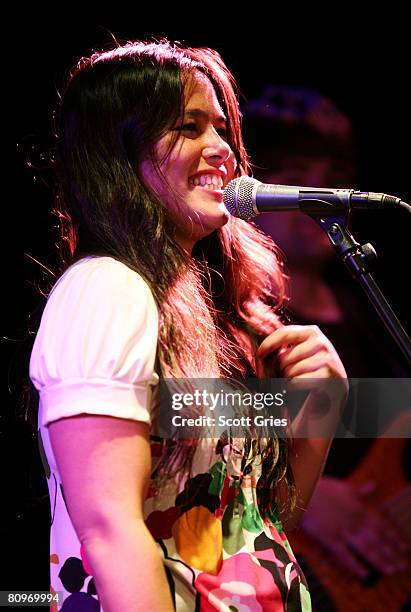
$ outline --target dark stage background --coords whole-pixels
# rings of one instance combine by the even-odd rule
[[[16,415],[22,381],[27,372],[30,344],[27,340],[28,317],[36,308],[38,297],[35,285],[41,277],[39,268],[25,253],[49,266],[54,262],[55,220],[49,215],[50,195],[40,178],[48,176],[44,171],[28,168],[25,162],[30,158],[35,166],[44,167],[40,154],[50,142],[52,111],[65,69],[90,49],[109,43],[111,30],[119,39],[143,38],[150,34],[163,35],[196,46],[209,46],[218,49],[237,79],[244,98],[259,95],[265,83],[304,85],[331,97],[352,120],[359,144],[359,176],[357,188],[394,194],[411,201],[409,137],[410,130],[409,59],[406,54],[406,40],[395,35],[374,33],[356,38],[357,29],[353,26],[340,32],[320,27],[304,32],[293,29],[289,31],[277,21],[271,35],[256,28],[219,27],[219,19],[210,18],[203,32],[192,27],[163,27],[152,20],[142,28],[133,25],[133,19],[102,20],[99,24],[61,18],[56,22],[26,15],[23,23],[17,19],[13,29],[15,67],[8,91],[10,106],[13,148],[18,145],[17,154],[9,154],[15,161],[13,181],[4,180],[12,187],[3,198],[3,207],[6,217],[3,233],[4,286],[7,306],[5,325],[1,335],[11,339],[2,345],[3,369],[2,449],[5,454],[2,463],[2,538],[10,547],[7,557],[8,577],[3,576],[1,588],[48,590],[48,504],[45,484],[37,452],[35,432]],[[379,261],[375,275],[398,314],[409,329],[410,325],[409,270],[410,216],[404,211],[374,212],[357,213],[354,222],[354,234],[359,240],[372,242],[378,251]],[[7,113],[2,120],[9,123]]]

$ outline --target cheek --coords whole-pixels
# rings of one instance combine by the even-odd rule
[[[175,185],[172,179],[168,174],[165,168],[163,167],[159,170],[153,166],[152,161],[147,160],[140,163],[139,170],[140,179],[146,188],[155,198],[161,202],[169,209],[171,205],[170,198],[170,189],[166,182],[173,188]],[[164,173],[164,178],[160,175]]]
[[[225,164],[227,171],[227,182],[235,177],[235,173],[237,169],[238,165],[237,161],[233,152],[232,150],[229,157],[225,163]]]
[[[160,178],[157,173],[150,160],[145,160],[140,163],[139,168],[139,173],[140,179],[147,189],[152,192],[156,195],[161,195],[162,190]]]
[[[188,178],[190,170],[195,167],[196,156],[197,154],[192,147],[188,146],[188,143],[180,144],[177,142],[173,150],[161,166],[161,171],[170,186],[181,189],[188,185]]]
[[[167,182],[178,191],[182,188],[185,188],[188,184],[188,173],[187,166],[180,157],[175,159],[170,159],[166,166],[163,166],[161,169]]]
[[[141,181],[147,188],[151,186],[153,178],[154,170],[150,161],[148,160],[140,161],[138,168],[138,175]]]
[[[181,164],[181,154],[182,148],[177,141],[170,152],[171,140],[171,136],[168,134],[159,140],[154,147],[154,157],[159,167],[154,167],[152,160],[144,160],[140,165],[141,170],[144,174],[145,180],[149,182],[149,186],[153,186],[157,192],[163,194],[167,192],[167,182],[173,187]]]

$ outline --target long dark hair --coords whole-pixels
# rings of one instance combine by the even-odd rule
[[[60,275],[77,260],[88,255],[113,257],[141,275],[150,287],[159,310],[158,362],[161,376],[168,377],[199,378],[237,376],[255,376],[254,350],[261,339],[281,324],[275,312],[281,305],[284,297],[284,277],[274,243],[253,225],[234,218],[195,245],[192,258],[178,245],[174,233],[175,229],[165,206],[143,183],[139,175],[138,164],[142,155],[149,156],[155,165],[154,144],[179,120],[184,104],[184,89],[195,70],[204,73],[213,84],[220,104],[227,117],[227,140],[237,160],[237,175],[249,173],[249,161],[242,141],[239,109],[234,80],[217,52],[204,48],[188,48],[163,40],[159,42],[132,42],[82,58],[68,76],[60,100],[56,121],[57,144],[55,153],[56,185],[54,212],[60,222]],[[273,490],[281,479],[289,485],[291,503],[294,499],[293,479],[288,459],[288,442],[270,438],[265,446],[255,445],[256,454],[262,454],[263,473],[258,488],[261,508],[266,507]],[[163,466],[173,465],[175,470],[190,466],[195,446],[181,443],[170,447],[165,445]]]

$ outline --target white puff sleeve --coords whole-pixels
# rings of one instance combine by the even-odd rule
[[[69,268],[56,283],[48,299],[34,344],[30,361],[30,378],[40,394],[39,426],[44,426],[55,420],[83,413],[120,417],[150,423],[153,390],[158,381],[158,375],[154,370],[158,333],[158,311],[149,287],[139,275],[123,264],[109,257],[89,257],[81,260]]]

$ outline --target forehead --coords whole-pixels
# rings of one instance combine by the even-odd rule
[[[214,119],[221,119],[225,120],[225,114],[218,100],[216,92],[212,83],[205,75],[197,71],[189,78],[185,88],[185,111],[186,113],[194,109],[202,111]]]

